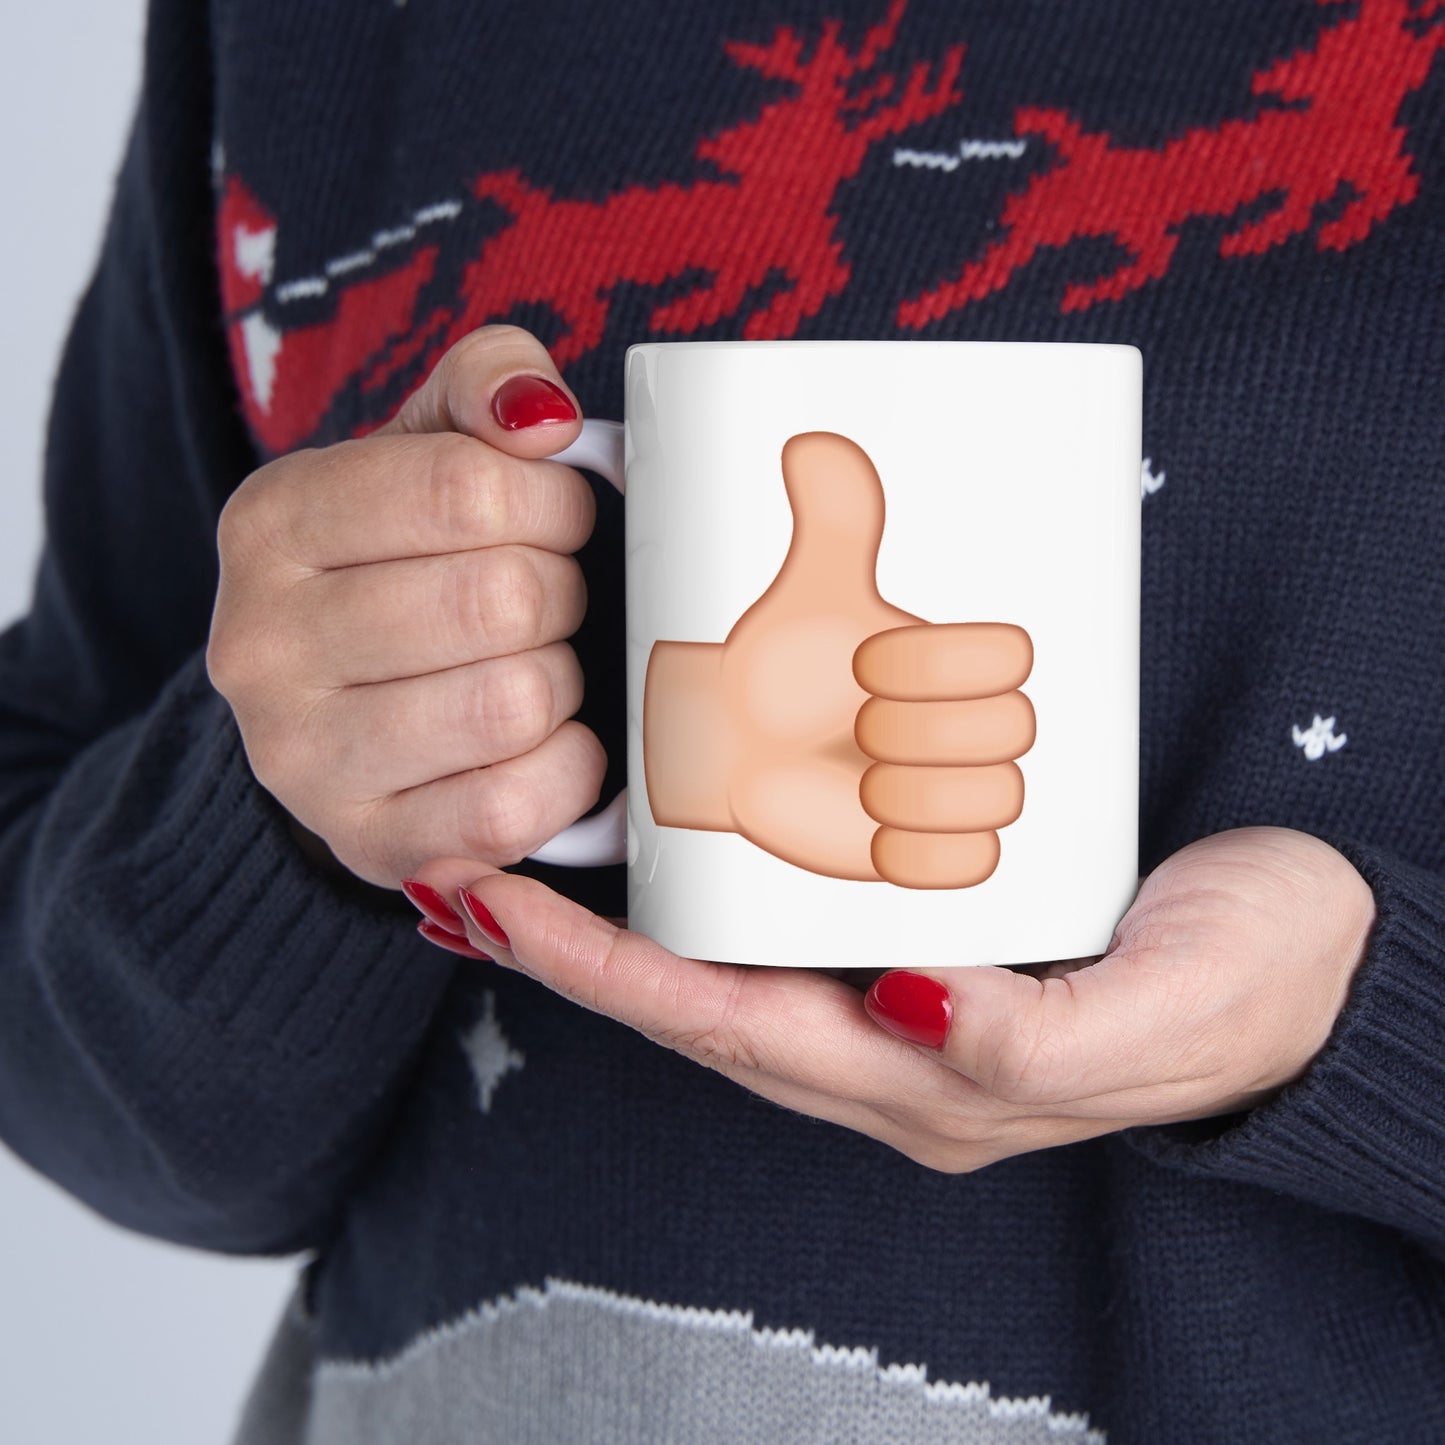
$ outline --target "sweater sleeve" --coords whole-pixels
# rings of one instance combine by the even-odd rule
[[[1366,1218],[1415,1238],[1438,1255],[1445,1256],[1445,878],[1374,848],[1329,838],[1373,888],[1378,913],[1365,956],[1328,1043],[1301,1078],[1266,1105],[1235,1119],[1129,1131],[1128,1141],[1159,1162],[1200,1175],[1252,1183],[1330,1210]]]
[[[452,969],[448,960],[419,941],[397,896],[314,871],[294,845],[284,813],[254,780],[227,704],[208,684],[203,655],[216,579],[215,526],[224,498],[256,463],[238,413],[218,316],[209,171],[211,136],[206,6],[187,0],[154,0],[147,43],[146,80],[95,278],[79,308],[57,382],[46,457],[46,539],[29,614],[0,637],[0,1136],[17,1154],[102,1214],[135,1229],[193,1245],[240,1252],[277,1252],[315,1244],[381,1139]]]

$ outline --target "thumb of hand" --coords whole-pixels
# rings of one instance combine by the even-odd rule
[[[860,446],[843,436],[826,431],[797,434],[788,440],[782,451],[783,478],[793,517],[793,533],[789,550],[770,591],[775,594],[797,588],[811,595],[877,597],[876,566],[883,533],[885,507],[883,487],[875,466]]]
[[[542,459],[562,450],[580,431],[580,409],[540,340],[515,326],[492,325],[470,333],[443,356],[423,385],[409,396],[395,417],[380,429],[380,434],[416,434],[452,431],[471,436],[506,454],[525,459]]]

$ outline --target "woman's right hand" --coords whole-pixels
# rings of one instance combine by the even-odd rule
[[[212,683],[232,706],[256,778],[303,828],[323,839],[342,866],[369,882],[392,888],[430,858],[461,855],[503,867],[528,855],[592,806],[600,792],[606,758],[594,734],[571,718],[582,700],[582,671],[567,641],[585,614],[585,588],[574,553],[593,530],[595,500],[578,472],[545,458],[573,442],[580,429],[580,413],[540,341],[518,328],[493,325],[459,342],[389,424],[365,439],[287,455],[254,472],[229,499],[219,524],[220,581],[206,657]]]

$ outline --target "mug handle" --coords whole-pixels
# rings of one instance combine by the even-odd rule
[[[627,854],[627,791],[625,787],[602,811],[575,822],[530,855],[532,860],[549,864],[578,867],[600,866],[624,862]],[[603,476],[622,494],[624,490],[624,427],[619,422],[585,419],[579,439],[550,459]]]

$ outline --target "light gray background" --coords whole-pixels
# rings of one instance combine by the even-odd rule
[[[115,1229],[69,1199],[0,1149],[0,1440],[21,1445],[74,1445],[94,1441],[144,1442],[148,1445],[205,1445],[226,1441],[238,1404],[295,1271],[292,1263],[233,1261],[159,1244]],[[45,5],[8,6],[0,59],[0,178],[0,273],[4,306],[0,388],[0,622],[24,611],[39,535],[41,430],[61,339],[93,260],[138,81],[143,5],[140,0],[50,0]]]

